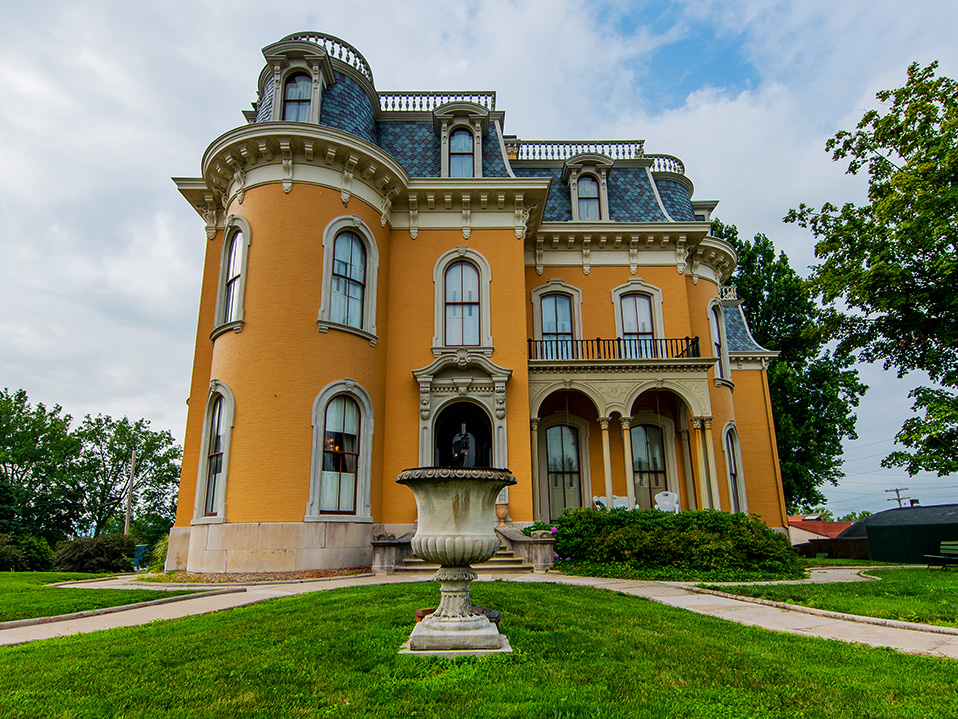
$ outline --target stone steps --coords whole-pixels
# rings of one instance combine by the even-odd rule
[[[485,562],[472,565],[473,569],[479,574],[516,574],[531,573],[533,569],[532,565],[517,557],[512,550],[499,550],[494,556]],[[396,574],[419,575],[431,575],[439,569],[439,565],[427,563],[416,556],[406,559],[393,570]]]

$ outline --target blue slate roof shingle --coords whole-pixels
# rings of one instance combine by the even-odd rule
[[[490,177],[501,178],[510,176],[503,160],[499,137],[494,124],[483,139],[482,146],[482,172],[484,177]]]
[[[372,143],[378,144],[378,135],[374,112],[368,95],[355,81],[341,73],[336,72],[336,83],[324,88],[319,123],[348,132]]]
[[[436,135],[432,123],[428,122],[387,121],[379,123],[380,146],[402,164],[404,168],[411,177],[441,177],[441,151],[440,138]]]
[[[622,222],[667,222],[668,218],[662,212],[656,199],[646,168],[613,168],[609,171],[607,185],[610,220]]]
[[[561,180],[561,168],[513,168],[514,174],[518,177],[528,178],[533,177],[552,177],[552,182],[543,215],[543,221],[548,222],[572,221],[571,198],[568,185]]]
[[[656,184],[665,209],[674,221],[680,222],[687,221],[692,222],[696,220],[689,194],[686,188],[678,182],[667,180],[657,180]]]
[[[268,121],[271,117],[274,92],[274,83],[271,81],[267,81],[262,97],[257,108],[257,114],[254,122],[261,122]]]
[[[725,307],[724,315],[728,352],[765,352],[770,351],[758,345],[750,333],[740,304]]]

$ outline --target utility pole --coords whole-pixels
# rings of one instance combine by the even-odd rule
[[[124,529],[124,535],[129,536],[131,518],[133,485],[135,469],[136,452],[134,447],[131,454],[131,460],[129,480],[127,490]]]
[[[892,492],[896,493],[896,498],[890,498],[886,501],[897,501],[899,508],[902,508],[902,502],[911,499],[908,497],[902,497],[900,493],[903,491],[908,491],[908,488],[896,488],[890,489],[883,490],[887,493]]]

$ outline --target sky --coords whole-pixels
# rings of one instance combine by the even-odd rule
[[[645,139],[647,153],[678,155],[696,187],[694,198],[720,200],[716,215],[746,237],[765,232],[804,275],[815,261],[810,233],[780,220],[791,207],[864,200],[866,184],[824,153],[825,141],[841,128],[853,128],[865,110],[878,106],[875,92],[904,85],[908,63],[939,60],[941,75],[958,74],[958,4],[947,0],[731,1],[528,0],[365,2],[352,7],[332,2],[158,1],[149,3],[39,0],[5,7],[0,43],[0,387],[26,390],[32,402],[59,404],[77,420],[89,413],[145,418],[183,440],[205,237],[202,222],[169,178],[199,175],[202,152],[216,137],[244,122],[264,60],[260,49],[294,31],[313,30],[334,34],[356,47],[370,63],[378,90],[495,90],[507,132],[525,139]],[[834,514],[896,507],[885,490],[898,487],[925,505],[958,501],[958,477],[915,476],[879,467],[909,409],[908,390],[923,382],[916,374],[900,379],[876,366],[862,366],[862,377],[871,388],[859,408],[859,441],[846,443],[846,480],[825,491]]]

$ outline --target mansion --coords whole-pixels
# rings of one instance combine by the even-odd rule
[[[507,526],[555,519],[567,508],[601,505],[651,508],[665,491],[681,510],[703,508],[758,514],[773,529],[787,526],[765,367],[777,355],[754,342],[729,280],[737,259],[732,245],[708,234],[716,201],[695,200],[682,160],[666,154],[646,154],[643,141],[542,141],[509,136],[494,92],[377,91],[370,66],[356,48],[327,34],[304,31],[266,47],[255,100],[242,125],[216,138],[203,155],[200,177],[175,178],[178,189],[205,221],[205,255],[177,519],[171,533],[167,568],[203,572],[285,571],[370,566],[374,536],[413,529],[417,508],[411,491],[394,480],[407,467],[452,466],[509,468],[518,481],[497,499]]]

